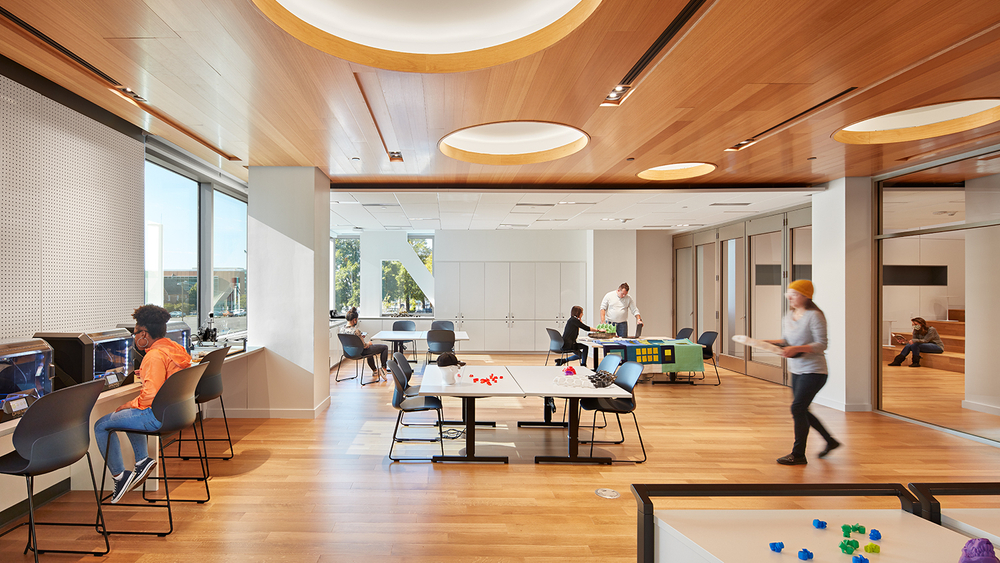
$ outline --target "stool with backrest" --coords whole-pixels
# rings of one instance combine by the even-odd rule
[[[565,359],[570,354],[575,353],[575,351],[568,351],[563,349],[564,345],[564,340],[561,334],[556,329],[550,328],[545,328],[550,340],[550,345],[546,355],[545,365],[547,365],[550,353],[558,354],[561,359]]]
[[[455,347],[455,334],[453,330],[433,329],[427,332],[427,355],[426,362],[429,363],[432,358],[446,352],[453,352]],[[445,323],[451,321],[441,321]]]
[[[438,320],[436,321],[432,321],[431,330],[448,330],[453,331],[455,330],[455,326],[453,321],[445,320]]]
[[[716,386],[721,385],[721,379],[719,375],[717,364],[715,360],[713,345],[719,333],[712,331],[706,331],[699,336],[697,343],[702,345],[703,360],[711,360],[717,377],[717,383],[713,384],[709,384]],[[700,379],[705,379],[704,373]],[[693,373],[691,378],[694,379]]]
[[[37,563],[39,553],[90,554],[96,556],[106,555],[111,551],[89,451],[91,431],[91,413],[105,385],[103,378],[65,388],[42,396],[32,404],[18,422],[12,436],[13,451],[0,458],[0,474],[25,477],[27,489],[28,521],[5,531],[1,536],[25,524],[29,527],[27,544],[24,553],[31,549]],[[97,509],[96,529],[104,538],[105,550],[101,552],[39,549],[36,527],[45,525],[95,527],[95,523],[45,522],[36,522],[34,511],[34,478],[74,464],[83,457],[87,457]]]
[[[580,401],[581,409],[594,411],[593,427],[596,427],[596,418],[597,412],[614,413],[618,421],[621,438],[616,441],[599,441],[592,438],[590,456],[593,457],[593,448],[595,443],[610,444],[620,444],[624,442],[623,428],[620,419],[620,414],[632,414],[635,422],[638,436],[643,453],[643,460],[622,460],[637,463],[646,462],[646,454],[634,411],[636,407],[634,388],[642,373],[643,368],[642,364],[630,361],[623,364],[618,368],[614,384],[631,393],[631,398],[627,399],[599,398],[585,398]]]
[[[410,320],[401,320],[393,322],[392,329],[394,331],[415,331],[416,327],[415,322]],[[405,341],[393,341],[393,353],[404,350],[403,345]],[[416,362],[416,340],[410,341],[413,346],[413,353],[414,359]]]
[[[207,473],[207,463],[201,451],[201,443],[197,435],[197,429],[194,425],[197,415],[195,392],[201,377],[208,367],[207,363],[201,363],[179,371],[169,376],[156,394],[151,407],[154,416],[161,424],[159,429],[148,431],[140,431],[124,428],[109,428],[109,445],[112,433],[127,432],[154,436],[160,439],[159,454],[163,458],[163,438],[191,426],[195,431],[195,443],[199,450],[199,459],[205,484],[206,498],[198,502],[206,502],[210,497]],[[162,481],[165,499],[147,499],[147,504],[136,503],[128,504],[119,502],[113,506],[167,508],[169,527],[167,531],[158,531],[108,530],[112,534],[153,535],[163,537],[173,532],[172,510],[168,476],[165,463],[159,465],[161,476],[150,476],[143,483],[143,497],[146,498],[146,483],[150,480]],[[105,490],[104,486],[108,472],[105,459],[101,490]],[[106,501],[112,495],[107,495],[102,501]]]
[[[198,409],[197,422],[201,431],[202,448],[205,454],[205,459],[214,459],[229,460],[233,458],[233,447],[223,400],[223,387],[222,370],[230,348],[229,346],[212,351],[198,363],[208,365],[196,390],[196,404]],[[223,418],[228,438],[207,438],[203,423],[204,411],[202,405],[214,399],[219,399],[223,414]],[[208,456],[207,441],[223,441],[228,443],[229,456]],[[175,439],[164,445],[164,450],[175,442],[178,444],[177,455],[163,456],[167,458],[177,458],[189,460],[191,456],[183,456],[181,449],[184,442],[191,442],[195,439],[183,438],[182,430]],[[201,480],[201,477],[191,477],[195,480]]]
[[[367,357],[365,353],[366,349],[362,338],[354,334],[338,334],[342,347],[342,357],[338,365],[337,373],[334,378],[336,382],[359,378],[362,386],[366,385],[363,376],[364,369],[363,364],[363,360]],[[339,379],[340,368],[344,358],[356,361],[356,376]],[[371,383],[378,381],[377,375],[372,374],[375,378]]]
[[[396,442],[439,442],[441,455],[444,456],[442,427],[443,419],[441,398],[437,397],[423,396],[406,397],[405,392],[407,385],[406,378],[397,362],[393,359],[388,362],[394,385],[394,392],[392,402],[393,407],[399,410],[388,457],[393,461],[431,461],[431,458],[401,457],[393,457],[393,450]],[[437,426],[439,436],[435,438],[404,438],[398,437],[399,427],[401,425],[404,413],[431,411],[436,410],[438,419]]]

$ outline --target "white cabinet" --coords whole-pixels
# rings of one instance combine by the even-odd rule
[[[460,309],[460,262],[437,262],[435,266],[434,280],[435,284],[435,319],[440,320],[455,320],[459,317]]]
[[[526,320],[535,318],[535,300],[534,296],[535,288],[536,264],[528,262],[515,262],[510,264],[510,315],[513,320]]]
[[[561,263],[535,263],[535,270],[534,307],[535,311],[534,318],[542,320],[558,318],[560,314],[561,272]]]
[[[457,342],[456,349],[462,351],[482,351],[486,349],[485,330],[485,320],[463,320],[456,324],[456,331],[464,331],[469,335],[469,340]]]
[[[459,318],[464,319],[485,319],[485,271],[483,262],[464,262],[460,264],[459,306]]]
[[[510,343],[511,333],[509,320],[486,320],[484,323],[484,339],[486,348],[490,351],[498,351],[521,350],[518,348],[511,348]]]
[[[491,262],[485,264],[485,319],[509,319],[512,293],[510,285],[511,264],[506,262]],[[487,342],[491,342],[491,338],[487,337]],[[504,326],[506,331],[506,323]]]
[[[561,336],[565,327],[565,322],[556,320],[537,320],[535,323],[535,335],[534,339],[536,348],[535,351],[549,351],[551,340],[546,329],[555,329]]]
[[[512,319],[509,324],[509,350],[517,352],[524,351],[533,351],[538,350],[535,340],[535,321],[527,319]]]
[[[560,299],[560,317],[564,322],[568,317],[572,307],[578,305],[585,308],[586,286],[586,264],[578,262],[566,262],[560,264],[560,286],[561,290]]]

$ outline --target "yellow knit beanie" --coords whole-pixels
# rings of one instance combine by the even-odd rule
[[[814,292],[813,283],[809,280],[800,279],[794,281],[789,284],[788,288],[796,291],[811,300]]]

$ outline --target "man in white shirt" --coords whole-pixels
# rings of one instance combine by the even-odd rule
[[[634,315],[639,326],[643,324],[640,314],[633,299],[628,296],[629,288],[628,283],[622,283],[617,290],[608,293],[604,296],[600,309],[601,322],[615,325],[617,336],[628,337],[628,314]]]

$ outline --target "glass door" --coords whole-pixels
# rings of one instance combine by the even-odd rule
[[[746,373],[746,348],[732,340],[733,336],[747,334],[746,295],[746,247],[744,233],[744,225],[741,224],[720,229],[720,240],[721,329],[718,343],[716,349],[720,355],[719,360],[720,366],[741,373]]]
[[[781,337],[781,318],[786,308],[783,296],[784,285],[783,244],[784,215],[780,215],[747,222],[747,227],[750,251],[749,320],[749,336],[760,339],[777,339]],[[782,357],[776,354],[756,349],[748,349],[747,374],[780,384],[786,384]]]
[[[697,308],[696,333],[691,340],[695,340],[706,331],[713,331],[718,332],[717,322],[718,316],[716,305],[716,246],[714,242],[696,246]]]
[[[692,262],[693,258],[693,250],[691,246],[675,249],[675,270],[676,274],[675,285],[676,289],[675,326],[675,333],[685,327],[694,328],[693,272]]]

